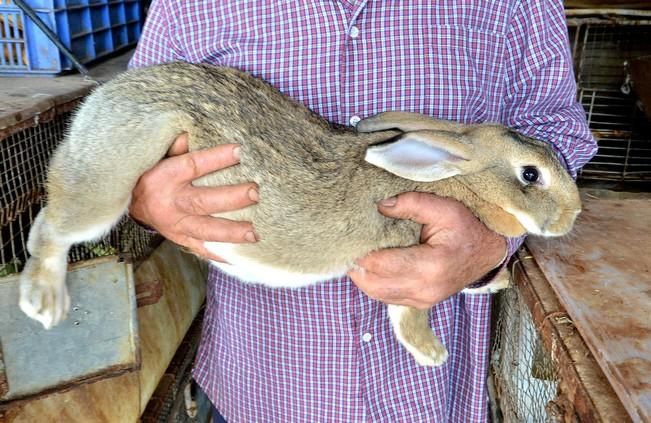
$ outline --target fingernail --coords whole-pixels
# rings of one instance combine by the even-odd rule
[[[395,206],[397,202],[397,198],[395,197],[391,197],[384,199],[379,202],[380,205],[386,207],[391,207]]]
[[[240,146],[236,146],[233,150],[233,154],[234,158],[238,159],[239,161],[241,153],[241,148]]]
[[[253,231],[250,231],[245,234],[245,239],[249,242],[256,242],[258,241],[258,237],[257,236]]]
[[[253,188],[251,188],[248,192],[248,196],[251,201],[258,202],[259,200],[259,193],[257,189]]]

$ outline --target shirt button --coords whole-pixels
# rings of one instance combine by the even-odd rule
[[[356,38],[360,35],[360,31],[358,27],[356,26],[352,26],[350,30],[349,34],[351,38]]]
[[[362,337],[362,340],[365,342],[370,342],[370,341],[372,338],[372,334],[370,333],[364,333]]]
[[[356,126],[361,120],[361,118],[359,116],[355,115],[350,118],[349,122],[351,126]]]

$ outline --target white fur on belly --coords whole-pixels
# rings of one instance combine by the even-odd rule
[[[299,288],[315,284],[319,282],[326,281],[345,274],[348,269],[342,269],[339,271],[325,274],[303,273],[290,272],[279,268],[259,263],[255,260],[238,255],[234,250],[235,245],[230,243],[206,242],[204,244],[207,249],[225,260],[229,264],[213,261],[210,262],[226,273],[239,279],[243,282],[254,283],[276,288]]]

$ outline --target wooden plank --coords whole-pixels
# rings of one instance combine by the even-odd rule
[[[183,401],[183,390],[191,377],[190,373],[200,344],[203,320],[203,308],[197,315],[180,345],[177,349],[169,365],[148,402],[146,407],[140,418],[140,423],[157,423],[165,421],[174,421],[175,408],[179,405],[178,400]],[[211,407],[207,400],[205,415],[209,415]],[[179,413],[185,413],[185,407],[181,406],[177,409]]]
[[[649,9],[651,6],[647,0],[643,1],[619,0],[565,0],[564,4],[566,8],[592,8],[597,9],[601,8],[616,9]]]
[[[580,216],[573,235],[567,239],[551,241],[531,238],[526,242],[531,252],[596,359],[633,420],[639,422],[651,422],[651,318],[651,232],[651,200],[647,198],[617,198],[605,196],[601,198],[590,195],[584,197],[584,211]]]
[[[139,399],[140,389],[137,372],[130,372],[119,376],[101,380],[92,383],[80,385],[63,392],[59,392],[26,402],[20,402],[5,410],[0,410],[0,423],[112,423],[137,423],[140,410]]]

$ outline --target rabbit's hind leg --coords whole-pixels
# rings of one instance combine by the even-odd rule
[[[428,310],[421,310],[410,307],[394,305],[388,305],[388,314],[397,339],[401,343],[420,365],[425,366],[439,366],[445,363],[448,357],[448,353],[445,347],[435,335],[429,325],[429,314]]]
[[[25,314],[40,322],[47,330],[65,319],[70,305],[70,300],[66,284],[67,257],[70,247],[75,243],[99,238],[108,232],[124,213],[127,207],[127,202],[100,214],[84,213],[82,202],[68,201],[69,208],[63,213],[52,210],[51,204],[41,210],[33,224],[28,241],[28,249],[31,255],[20,276],[20,296],[19,305]]]

